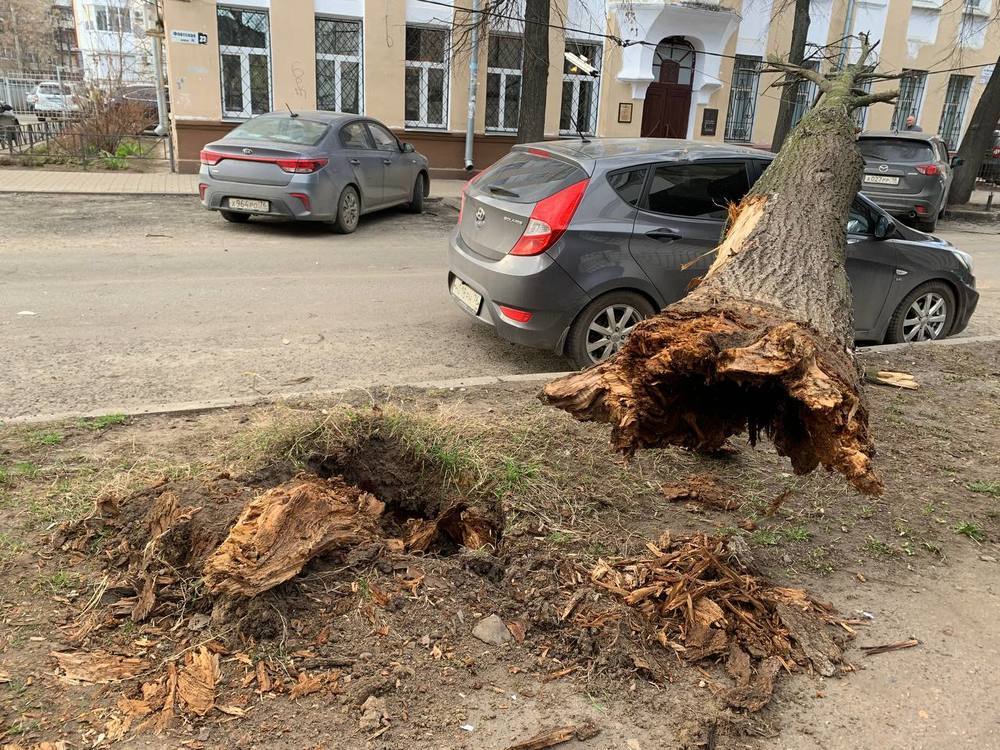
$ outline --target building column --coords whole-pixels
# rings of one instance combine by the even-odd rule
[[[286,105],[293,110],[310,110],[316,108],[315,18],[314,0],[280,0],[280,4],[272,3],[269,16],[271,48],[272,104],[274,110],[286,109]]]

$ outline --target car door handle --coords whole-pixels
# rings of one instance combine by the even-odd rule
[[[358,166],[362,163],[359,159],[350,159],[349,162],[351,165]]]
[[[392,162],[391,159],[383,159],[383,164],[387,165],[391,165]]]
[[[664,242],[673,241],[682,239],[681,235],[675,231],[667,229],[657,229],[646,232],[646,236],[657,241]]]

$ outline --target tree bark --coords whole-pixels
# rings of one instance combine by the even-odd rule
[[[746,431],[752,445],[762,433],[772,440],[780,454],[790,457],[795,473],[805,473],[820,465],[839,471],[862,492],[879,494],[882,485],[871,464],[875,453],[868,427],[868,411],[862,388],[862,374],[854,359],[850,288],[845,269],[847,216],[861,182],[863,162],[855,144],[853,109],[873,99],[858,95],[855,82],[870,51],[866,42],[861,60],[828,81],[812,71],[799,71],[818,84],[824,95],[787,139],[774,161],[740,204],[730,207],[728,225],[706,278],[684,299],[636,326],[617,356],[593,368],[552,382],[543,390],[542,399],[582,419],[610,422],[613,446],[629,454],[638,448],[672,445],[707,451],[718,450],[729,436]]]
[[[544,140],[545,114],[549,60],[549,34],[550,0],[525,0],[521,90],[517,142],[522,143]]]
[[[958,167],[949,192],[948,203],[955,205],[967,203],[971,198],[977,176],[987,152],[993,145],[994,132],[1000,119],[1000,59],[999,57],[986,87],[978,102],[957,153],[964,163]]]
[[[792,33],[788,57],[788,62],[793,65],[800,65],[804,59],[810,21],[809,9],[811,0],[795,0]],[[780,150],[792,126],[791,120],[794,112],[797,86],[805,85],[805,81],[799,80],[796,86],[790,85],[784,86],[781,98],[771,145],[771,150],[775,152]],[[796,79],[790,73],[786,78],[786,84]]]

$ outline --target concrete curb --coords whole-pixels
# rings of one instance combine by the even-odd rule
[[[480,387],[508,383],[526,383],[547,381],[571,373],[567,372],[543,372],[498,376],[482,376],[452,379],[349,387],[323,391],[286,392],[248,397],[154,404],[141,407],[123,408],[113,406],[90,412],[55,413],[7,418],[0,418],[0,425],[20,425],[92,418],[110,414],[122,414],[129,416],[178,415],[307,399],[312,400],[330,400],[347,393],[381,388],[392,389],[405,388],[449,390]]]
[[[56,413],[0,419],[0,425],[21,425],[91,418],[109,414],[123,414],[131,416],[177,415],[303,400],[330,400],[347,393],[382,388],[392,389],[404,388],[453,390],[463,388],[473,388],[510,383],[525,383],[542,382],[568,375],[571,371],[556,372],[542,372],[497,376],[479,376],[462,378],[350,387],[323,391],[303,391],[235,398],[153,404],[137,408],[123,408],[109,407],[96,411],[81,413]],[[1000,343],[1000,334],[946,339],[941,341],[895,344],[859,347],[857,351],[862,354],[903,351],[913,347],[970,345],[988,343]]]
[[[968,221],[974,223],[980,223],[991,224],[1000,222],[1000,210],[995,209],[987,210],[983,207],[978,209],[964,208],[966,209],[946,209],[944,219],[949,220]]]

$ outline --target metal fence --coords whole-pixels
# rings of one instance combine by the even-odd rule
[[[86,91],[82,77],[78,74],[72,74],[59,69],[48,71],[21,71],[0,73],[0,103],[9,104],[17,114],[34,114],[37,109],[41,115],[70,115],[80,109],[80,101]],[[40,94],[44,94],[41,104],[37,103]]]
[[[169,156],[166,137],[148,133],[128,133],[87,130],[84,123],[71,120],[47,120],[20,123],[13,127],[6,121],[0,119],[0,164],[28,166],[61,165],[69,168],[154,171],[169,169]]]

